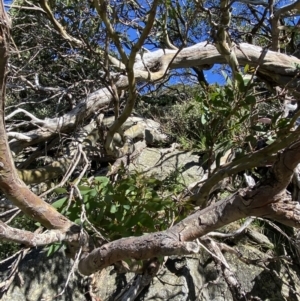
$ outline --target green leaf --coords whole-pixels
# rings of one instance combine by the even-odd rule
[[[127,196],[127,195],[132,193],[130,192],[133,192],[138,189],[134,186],[131,186],[129,187],[125,190],[125,196]],[[135,194],[136,196],[136,193]]]
[[[89,192],[90,194],[93,190],[94,189],[91,189],[87,190],[80,190],[81,196],[89,195]]]
[[[107,203],[109,203],[114,200],[114,196],[110,194],[108,194],[104,196],[104,201]]]
[[[253,135],[249,135],[245,138],[245,142],[250,142],[252,146],[256,145],[257,141],[257,140]]]
[[[74,220],[74,224],[75,223],[78,225],[82,224],[81,223],[81,219],[79,218],[78,218]]]
[[[205,125],[207,122],[205,114],[202,114],[201,117],[201,121],[202,125]]]
[[[57,209],[60,209],[65,203],[68,198],[67,197],[63,197],[65,198],[62,198],[58,200],[53,203],[52,204],[53,207]]]
[[[79,185],[78,188],[80,191],[85,191],[90,190],[90,187],[88,186],[83,185]]]
[[[150,178],[148,179],[147,177],[147,184],[158,185],[162,184],[161,183],[161,181],[155,178]]]
[[[57,187],[59,188],[55,188],[54,191],[55,192],[58,194],[62,194],[67,193],[67,190],[66,189],[62,187]]]
[[[250,113],[246,114],[243,116],[243,117],[238,120],[237,124],[241,124],[242,123],[247,119],[250,117]]]
[[[53,254],[59,250],[62,246],[62,243],[58,243],[60,244],[53,244],[49,246],[47,253],[47,257],[51,256]]]
[[[148,211],[152,212],[156,212],[162,210],[164,208],[164,204],[161,202],[162,203],[157,202],[155,203],[146,203],[145,205],[145,209]]]
[[[139,216],[139,221],[138,223],[150,229],[153,229],[154,227],[154,221],[153,219],[149,214],[145,213],[141,213]]]
[[[280,116],[282,115],[282,112],[280,111],[276,113],[275,113],[273,117],[271,118],[272,122],[272,124],[275,124]]]
[[[139,214],[135,214],[135,215],[128,217],[124,223],[124,227],[125,226],[128,228],[130,228],[138,224],[139,220],[140,220],[140,216]]]
[[[287,118],[282,118],[277,122],[277,126],[282,129],[283,128],[284,128],[290,124],[291,119]]]
[[[244,85],[244,80],[241,74],[240,73],[236,73],[235,76],[235,80],[236,78],[237,85],[239,92],[244,93],[246,90],[245,83]]]
[[[225,93],[226,95],[229,99],[230,100],[232,101],[234,98],[234,92],[232,88],[227,86],[225,88]],[[224,103],[228,106],[230,106],[230,102],[229,104],[228,100],[225,102]]]
[[[244,73],[247,73],[249,69],[249,65],[247,63],[244,68]]]
[[[112,204],[110,209],[110,213],[114,214],[115,213],[119,210],[118,209],[116,205],[114,204]]]
[[[223,153],[230,149],[232,146],[232,141],[230,140],[226,140],[216,145],[215,150],[221,150]]]
[[[251,95],[249,95],[245,98],[245,102],[248,104],[253,105],[256,103],[256,99],[255,96]]]
[[[94,189],[90,190],[91,191],[87,194],[92,198],[94,198],[98,195],[98,191],[95,189]]]
[[[188,113],[193,109],[194,109],[194,105],[190,105],[185,111],[186,115]]]
[[[110,181],[108,177],[103,176],[99,176],[94,178],[95,182],[101,183],[102,185],[100,186],[104,185],[107,185],[109,182]]]

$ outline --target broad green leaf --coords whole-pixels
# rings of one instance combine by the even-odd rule
[[[271,119],[273,124],[275,124],[280,116],[282,115],[282,112],[280,111],[276,113],[275,113],[273,117]]]
[[[132,193],[132,192],[136,192],[136,190],[137,190],[135,186],[132,186],[128,187],[125,191],[125,196],[127,196],[127,195]],[[135,194],[137,193],[133,193]]]
[[[139,222],[138,222],[139,224],[151,229],[155,228],[154,227],[154,223],[153,219],[149,214],[145,213],[141,213],[139,216]]]
[[[89,188],[88,190],[81,190],[80,188],[80,192],[82,196],[87,195],[94,190]]]
[[[249,113],[247,114],[246,114],[241,118],[238,120],[237,124],[241,124],[247,119],[250,117],[250,113]]]
[[[57,209],[60,209],[65,203],[68,199],[69,198],[65,197],[63,198],[62,198],[58,200],[53,203],[52,204],[53,207]]]
[[[109,182],[110,181],[108,177],[100,176],[96,177],[93,179],[97,182],[102,184],[103,185],[107,185]]]
[[[54,191],[55,192],[58,194],[63,194],[69,192],[65,189],[67,188],[59,187],[57,188],[55,188]]]
[[[235,80],[236,78],[237,85],[239,92],[244,93],[246,90],[245,83],[244,85],[244,80],[241,74],[240,73],[236,73],[235,76]]]
[[[254,105],[256,103],[256,99],[255,96],[251,95],[249,95],[245,98],[245,102],[250,105]]]
[[[282,129],[283,128],[284,128],[288,125],[290,124],[291,119],[287,118],[282,118],[278,120],[277,125],[278,127]]]
[[[58,243],[60,244],[53,244],[49,246],[47,253],[47,257],[51,256],[53,254],[59,250],[62,246],[62,243]]]
[[[117,212],[118,209],[116,205],[114,204],[112,204],[110,209],[110,213],[112,213],[112,214]]]

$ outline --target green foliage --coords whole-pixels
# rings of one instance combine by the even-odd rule
[[[123,174],[120,180],[114,183],[107,177],[102,176],[96,177],[91,181],[83,180],[78,187],[81,193],[82,201],[78,198],[73,199],[69,207],[67,207],[69,197],[65,196],[52,204],[60,211],[71,220],[80,223],[80,214],[83,204],[85,209],[88,220],[107,237],[111,239],[115,239],[128,236],[139,235],[149,232],[164,230],[176,219],[177,220],[183,217],[177,215],[178,209],[178,205],[172,200],[170,196],[162,197],[162,190],[165,189],[163,182],[152,177],[146,177],[136,172],[128,176]]]
[[[62,247],[62,243],[57,243],[50,245],[47,249],[47,257],[48,257],[55,253],[56,252]]]
[[[248,86],[244,81],[243,77],[239,74],[236,87],[235,89],[229,79],[227,85],[223,87],[215,86],[210,87],[207,91],[199,90],[194,93],[194,97],[182,104],[178,104],[172,107],[169,113],[172,117],[168,121],[167,130],[170,135],[187,149],[197,149],[207,154],[207,159],[218,156],[220,156],[230,148],[237,147],[244,143],[244,139],[250,132],[251,116],[252,110],[251,106],[255,105],[256,99],[251,93],[247,93]]]

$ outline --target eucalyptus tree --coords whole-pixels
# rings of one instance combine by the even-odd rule
[[[300,92],[299,83],[299,61],[297,56],[299,38],[298,29],[299,1],[279,2],[258,0],[216,1],[133,1],[20,1],[10,5],[9,18],[1,5],[1,40],[0,81],[1,85],[0,162],[0,187],[6,202],[50,231],[38,233],[15,228],[1,221],[1,239],[33,246],[45,246],[59,241],[67,244],[70,256],[79,260],[79,269],[82,274],[89,275],[117,262],[128,259],[147,260],[158,256],[183,255],[199,252],[200,245],[196,240],[234,221],[253,216],[269,218],[291,227],[299,228],[299,212],[298,195],[288,193],[287,188],[293,178],[298,179],[297,168],[300,158],[299,130],[296,124],[298,111],[289,119],[275,111],[261,117],[259,107],[271,102],[295,109]],[[70,182],[69,201],[76,194],[81,201],[83,195],[77,186],[85,174],[95,175],[90,163],[97,155],[102,161],[118,162],[126,157],[130,159],[148,143],[144,133],[135,133],[134,126],[141,124],[144,132],[148,125],[143,118],[135,119],[132,114],[139,98],[166,95],[173,87],[187,88],[199,85],[197,94],[203,110],[202,126],[208,123],[212,129],[225,127],[226,131],[220,129],[218,133],[232,132],[237,123],[246,131],[229,135],[225,141],[207,133],[202,145],[207,152],[208,174],[184,200],[198,209],[166,230],[138,236],[107,241],[99,229],[99,234],[102,238],[100,247],[94,246],[89,235],[94,228],[85,218],[84,202],[80,205],[81,215],[79,225],[66,215],[67,210],[59,212],[46,200],[53,188],[39,196],[33,193],[27,185],[60,178],[60,187]],[[211,198],[213,187],[225,179],[255,168],[266,166],[269,170],[268,177],[239,189],[229,196],[212,203]],[[209,81],[222,70],[228,83],[224,88],[210,86]],[[222,158],[228,149],[242,149],[233,161],[222,163]],[[154,128],[152,134],[154,141],[168,143],[167,138]],[[265,88],[264,97],[259,95],[259,88]],[[44,164],[50,161],[49,165],[38,167],[42,159]],[[146,139],[146,144],[141,144],[139,139]],[[262,140],[265,147],[257,147]],[[261,127],[260,122],[269,123]]]

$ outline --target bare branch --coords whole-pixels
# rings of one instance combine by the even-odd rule
[[[232,233],[227,233],[215,232],[211,232],[207,235],[210,237],[218,237],[223,238],[234,237],[239,235],[243,232],[244,232],[246,228],[250,226],[254,219],[253,217],[250,217],[246,219],[246,220],[240,228]]]
[[[245,170],[250,169],[256,166],[264,166],[267,164],[271,165],[274,161],[274,155],[280,150],[284,148],[295,140],[299,134],[300,129],[290,133],[283,138],[264,148],[255,152],[246,155],[239,159],[233,161],[229,163],[222,165],[219,169],[215,170],[211,176],[201,187],[197,194],[191,197],[192,201],[196,201],[197,205],[203,205],[208,199],[211,189],[219,182],[225,177],[236,174],[241,171]]]
[[[26,214],[37,221],[49,228],[62,229],[66,230],[70,229],[73,223],[59,213],[49,204],[45,202],[31,192],[28,188],[19,178],[15,168],[12,156],[9,149],[4,121],[4,111],[6,75],[8,52],[7,48],[9,35],[7,24],[0,22],[0,84],[0,188],[6,197]],[[0,20],[5,20],[6,13],[5,13],[2,0],[1,2],[0,15]]]
[[[74,44],[77,46],[83,46],[83,42],[71,36],[67,33],[63,27],[55,18],[53,14],[49,5],[48,0],[40,0],[39,2],[41,6],[47,15],[54,27],[60,34],[64,39],[68,41],[72,44]]]
[[[41,234],[35,233],[29,231],[13,228],[4,223],[0,220],[0,239],[26,245],[32,247],[43,246],[54,243],[58,242],[78,240],[78,234],[75,235],[70,233],[59,230],[51,230]]]
[[[69,42],[73,45],[79,47],[85,47],[85,44],[80,40],[75,38],[67,33],[63,26],[56,20],[49,5],[48,0],[40,0],[39,2],[45,13],[46,13],[48,18],[54,27],[57,31],[65,40]],[[116,67],[120,69],[125,69],[125,65],[117,59],[110,55],[108,55],[108,57],[111,63]],[[98,50],[100,55],[103,55],[104,53],[101,49]]]
[[[279,39],[280,31],[279,26],[280,26],[279,22],[279,18],[283,15],[294,10],[300,10],[300,1],[297,1],[293,3],[282,7],[276,10],[276,12],[270,16],[271,21],[272,35],[272,50],[274,51],[278,51],[279,49]]]
[[[118,117],[114,123],[110,128],[106,138],[105,147],[107,152],[113,154],[112,144],[112,140],[114,135],[120,128],[131,114],[134,107],[137,95],[136,86],[136,77],[134,67],[135,59],[138,52],[141,48],[151,29],[153,25],[155,18],[157,6],[159,2],[158,0],[154,0],[151,8],[148,15],[148,20],[146,26],[143,30],[142,34],[138,40],[133,46],[130,53],[126,66],[128,84],[128,88],[129,96],[122,114]],[[147,78],[149,75],[147,72]],[[168,68],[167,66],[164,71]],[[165,76],[163,74],[161,77]]]
[[[183,49],[176,55],[176,50],[159,50],[144,54],[143,58],[143,62],[137,61],[134,65],[134,74],[137,81],[144,82],[154,82],[164,76],[167,69],[186,68],[201,65],[210,65],[216,63],[226,64],[225,58],[221,56],[215,47],[204,42]],[[281,86],[286,86],[294,95],[300,95],[300,80],[297,76],[300,62],[297,58],[266,50],[261,58],[262,48],[249,44],[243,43],[239,45],[240,49],[236,49],[236,55],[240,65],[249,65],[255,67],[259,65],[259,72],[273,79],[275,84]],[[60,117],[50,119],[46,119],[42,125],[43,128],[24,133],[30,141],[25,143],[15,140],[10,141],[10,146],[13,152],[17,153],[27,146],[41,142],[53,137],[59,132],[67,132],[73,130],[78,123],[89,117],[96,111],[105,106],[112,100],[112,96],[110,92],[106,87],[90,94],[84,99],[71,111]],[[128,86],[128,79],[125,75],[115,76],[116,88],[125,90]]]
[[[188,244],[187,241],[191,241],[232,222],[248,216],[266,216],[274,219],[286,224],[299,227],[300,223],[300,208],[299,204],[295,214],[295,206],[285,202],[286,198],[285,189],[289,182],[293,174],[293,170],[297,165],[300,160],[300,140],[293,143],[280,154],[273,168],[273,178],[258,186],[241,190],[237,194],[233,195],[189,216],[166,231],[145,235],[141,237],[133,237],[121,239],[104,245],[100,248],[93,251],[79,262],[79,269],[84,274],[90,274],[102,269],[117,261],[132,258],[140,260],[150,258],[159,254],[165,256],[173,254],[181,255],[198,252],[198,247],[193,243]],[[286,210],[286,206],[290,206],[290,210],[285,215]]]
[[[108,17],[109,13],[109,4],[105,1],[107,0],[94,0],[93,2],[99,15],[105,24],[107,30],[110,37],[113,41],[117,48],[122,60],[122,63],[126,66],[127,66],[128,60],[127,56],[123,48],[120,40],[118,35],[115,31]]]
[[[5,121],[9,120],[10,119],[17,114],[22,113],[26,115],[32,119],[32,121],[36,123],[37,124],[42,124],[46,123],[42,120],[36,117],[32,114],[25,110],[21,108],[18,108],[18,109],[14,111],[10,114],[5,117]],[[11,135],[11,134],[12,133],[8,134]]]

